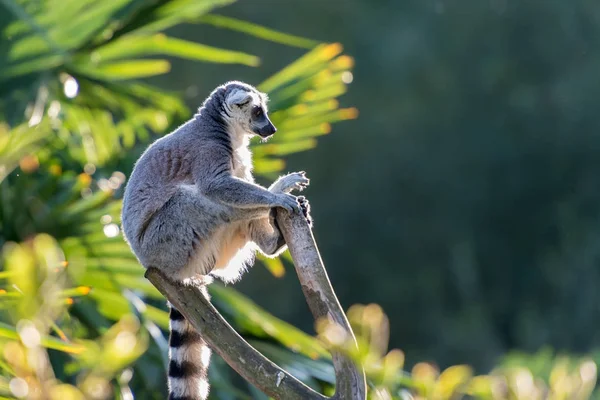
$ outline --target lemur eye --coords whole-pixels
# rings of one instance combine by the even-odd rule
[[[252,115],[256,118],[262,116],[263,112],[262,107],[259,106],[255,106],[252,111]]]

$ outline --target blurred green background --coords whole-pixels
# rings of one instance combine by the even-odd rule
[[[150,350],[120,364],[110,373],[87,373],[92,362],[77,361],[78,370],[61,356],[50,357],[59,379],[75,384],[85,376],[103,376],[118,388],[130,385],[137,399],[151,380],[163,392],[161,359],[165,348],[155,330],[165,326],[164,302],[140,277],[141,271],[107,227],[118,220],[122,179],[150,140],[183,122],[215,86],[233,78],[260,85],[272,95],[274,119],[282,125],[279,142],[256,146],[258,180],[266,183],[282,171],[306,170],[312,184],[305,194],[311,202],[315,222],[314,233],[341,305],[378,303],[389,318],[389,347],[402,349],[415,381],[430,382],[422,360],[443,368],[468,363],[477,375],[499,370],[494,366],[525,366],[551,386],[569,369],[553,353],[599,359],[600,277],[600,121],[597,110],[600,93],[600,5],[594,1],[422,0],[238,1],[152,1],[82,2],[81,11],[67,14],[76,2],[1,0],[0,5],[0,120],[0,178],[9,173],[0,186],[0,243],[6,242],[1,279],[5,279],[2,316],[4,337],[14,341],[20,319],[27,316],[52,338],[63,339],[60,333],[91,340],[114,329],[130,329]],[[257,265],[237,285],[214,289],[215,303],[258,348],[290,366],[299,342],[305,356],[323,348],[283,324],[279,336],[264,328],[272,316],[247,317],[254,304],[239,296],[238,290],[273,315],[313,335],[314,325],[292,268],[276,263]],[[34,246],[27,240],[42,232],[41,246],[57,246],[66,262],[76,265],[59,290],[92,286],[91,294],[68,310],[58,307],[50,322],[37,322],[44,302],[15,316],[14,286],[19,282],[10,266],[15,246]],[[206,49],[152,43],[138,50],[135,41],[114,47],[115,40],[158,33],[237,53],[211,53]],[[216,360],[213,395],[226,400],[242,384]],[[295,371],[324,387],[331,383],[331,371],[322,372],[308,359]],[[409,380],[374,379],[399,396],[397,386],[411,387]],[[413,384],[412,391],[436,399],[432,383]],[[73,76],[79,85],[78,97],[62,93]],[[544,398],[517,391],[493,398]],[[157,54],[171,65],[142,63]],[[7,376],[19,375],[10,361],[3,362]],[[42,116],[36,129],[28,127],[40,106]],[[120,377],[134,359],[133,379]],[[131,58],[140,64],[116,65],[110,61]],[[120,318],[134,317],[141,324],[134,329]],[[309,51],[318,62],[298,64]],[[141,311],[135,301],[146,302],[153,312]],[[114,194],[95,190],[114,183]],[[575,395],[551,398],[587,398],[584,390]],[[109,61],[95,62],[94,50]],[[127,311],[111,313],[117,303]],[[241,392],[261,396],[247,387]],[[94,322],[87,313],[100,314]],[[124,398],[119,388],[113,397]]]
[[[354,81],[341,103],[358,107],[360,118],[340,124],[311,151],[290,157],[287,170],[305,169],[312,180],[309,192],[319,246],[342,304],[377,302],[391,318],[391,344],[406,350],[408,360],[432,359],[443,365],[465,361],[484,369],[496,362],[498,356],[512,349],[534,351],[545,345],[574,352],[587,352],[599,345],[598,326],[600,315],[600,249],[598,220],[600,208],[600,120],[597,112],[600,93],[600,5],[589,1],[371,1],[287,2],[262,0],[258,2],[240,2],[225,10],[228,14],[296,34],[342,42],[348,54],[355,58]],[[283,283],[274,284],[261,269],[254,270],[239,286],[268,309],[309,329],[310,322],[291,273]],[[180,66],[181,80],[164,80],[181,88],[198,81],[200,98],[216,83],[233,76],[255,82],[260,79],[260,69],[229,70],[215,67],[208,78],[197,76],[193,67]],[[249,39],[239,42],[244,49],[261,51],[268,71],[293,57],[277,46],[260,47]],[[185,35],[204,34],[190,28]]]

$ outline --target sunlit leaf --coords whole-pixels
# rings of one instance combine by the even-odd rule
[[[257,57],[241,52],[226,50],[166,36],[162,34],[158,34],[150,36],[145,36],[129,35],[100,48],[92,53],[92,58],[99,67],[110,61],[138,56],[163,55],[175,56],[187,59],[220,63],[237,63],[252,66],[258,65],[259,61]]]
[[[274,277],[279,278],[285,276],[285,268],[280,258],[274,258],[260,257],[261,261]]]
[[[442,372],[440,376],[433,395],[442,398],[452,398],[452,396],[463,391],[465,386],[467,385],[472,376],[472,371],[470,367],[463,365],[459,365],[450,367]]]
[[[338,43],[332,44],[325,44],[317,46],[316,48],[264,81],[259,85],[259,89],[266,92],[270,92],[292,81],[304,76],[319,68],[324,62],[329,60],[338,55],[342,50],[342,46]]]
[[[261,157],[256,160],[254,164],[254,170],[256,174],[265,176],[269,176],[269,175],[280,171],[284,169],[285,165],[284,161],[280,159],[270,159],[265,157]]]
[[[91,77],[109,80],[124,80],[154,76],[166,73],[170,70],[170,63],[166,60],[159,59],[157,60],[131,60],[115,61],[110,63],[106,63],[94,66],[81,64],[76,66],[82,73]]]
[[[165,29],[183,22],[193,21],[195,19],[217,7],[226,5],[234,2],[236,0],[172,0],[161,4],[153,10],[152,14],[148,16],[147,20],[134,31],[138,33],[152,33],[165,30]]]
[[[259,337],[271,337],[292,350],[299,352],[311,358],[324,357],[329,357],[329,354],[317,343],[315,339],[307,335],[293,326],[274,317],[242,295],[230,289],[214,283],[209,289],[214,301],[220,310],[233,318],[232,322],[237,326],[244,331]]]
[[[44,119],[40,124],[31,127],[26,124],[20,125],[11,130],[5,125],[0,122],[0,182],[17,166],[22,157],[35,151],[42,145],[44,140],[50,132],[48,121]]]
[[[50,336],[42,336],[40,344],[47,348],[73,354],[78,354],[82,353],[86,349],[83,345],[66,342]],[[15,340],[19,340],[19,335],[17,331],[14,327],[4,323],[0,321],[0,337],[7,339]]]
[[[276,155],[280,156],[302,151],[310,149],[316,147],[316,141],[313,139],[305,139],[296,141],[283,143],[273,144],[266,144],[256,147],[255,153],[260,156],[261,155]]]

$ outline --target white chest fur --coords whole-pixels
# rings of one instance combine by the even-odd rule
[[[243,146],[234,150],[233,155],[232,164],[233,162],[233,170],[232,172],[234,176],[247,180],[252,181],[252,164],[251,153],[247,146]]]
[[[232,158],[232,175],[253,182],[252,171],[252,156],[249,147],[249,138],[243,134],[238,134],[233,137],[232,144],[233,151]]]

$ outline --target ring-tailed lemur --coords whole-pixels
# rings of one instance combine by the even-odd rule
[[[303,171],[280,177],[268,190],[256,184],[253,180],[251,154],[248,147],[250,137],[257,135],[266,139],[277,131],[267,116],[266,96],[250,85],[235,81],[217,87],[204,102],[194,117],[171,133],[155,141],[142,155],[136,163],[125,190],[122,215],[123,230],[126,240],[144,268],[156,267],[173,280],[187,283],[210,282],[210,276],[216,276],[226,281],[235,281],[253,260],[257,249],[268,256],[276,256],[285,249],[285,242],[274,220],[274,207],[280,207],[290,211],[302,211],[310,223],[308,203],[304,198],[289,194],[293,189],[302,190],[309,182]],[[210,359],[210,351],[203,340],[181,313],[171,306],[170,317],[170,329],[169,400],[189,400],[206,399],[208,392],[207,370]]]

